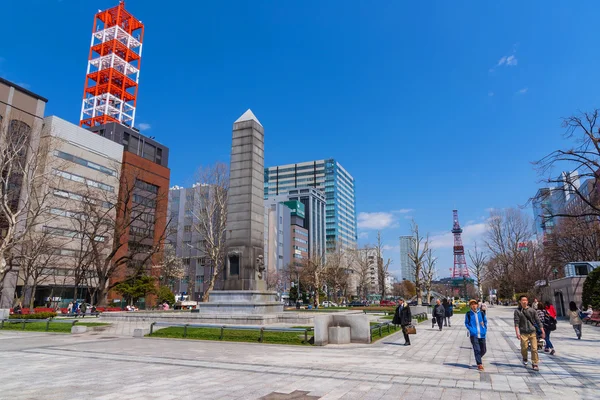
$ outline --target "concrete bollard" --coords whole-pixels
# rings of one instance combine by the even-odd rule
[[[79,334],[86,333],[87,331],[87,326],[74,325],[71,329],[71,334]]]
[[[135,328],[133,333],[133,337],[136,338],[142,338],[146,335],[150,333],[150,329],[148,328]]]

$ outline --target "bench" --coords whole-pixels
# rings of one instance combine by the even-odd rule
[[[583,321],[583,322],[587,324],[588,322],[593,323],[597,326],[600,324],[600,311],[594,311],[592,315],[592,316],[584,318]]]

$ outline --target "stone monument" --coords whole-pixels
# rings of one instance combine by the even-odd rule
[[[213,310],[217,304],[221,310],[235,313],[271,313],[283,311],[283,305],[277,301],[276,293],[267,291],[265,278],[266,274],[263,255],[264,249],[264,128],[249,108],[233,125],[227,217],[226,240],[226,259],[223,273],[224,283],[224,290],[214,290],[209,294],[209,309]]]

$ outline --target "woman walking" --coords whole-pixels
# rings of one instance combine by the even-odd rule
[[[569,304],[569,319],[570,323],[573,327],[577,336],[578,340],[580,340],[582,335],[582,321],[580,317],[580,311],[577,307],[575,302],[571,301]]]
[[[550,355],[554,355],[555,351],[553,346],[550,340],[550,336],[551,332],[555,330],[557,322],[555,318],[550,315],[543,303],[538,303],[538,308],[537,312],[540,319],[544,328],[545,336],[545,341],[544,352],[550,352]]]
[[[452,327],[451,326],[451,322],[450,320],[453,314],[453,307],[452,303],[445,298],[443,301],[442,305],[444,306],[445,312],[444,326]]]

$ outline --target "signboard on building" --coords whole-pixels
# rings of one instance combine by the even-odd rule
[[[286,201],[282,203],[289,208],[290,208],[292,217],[293,216],[297,216],[301,218],[305,218],[305,207],[303,203],[297,200],[289,200],[291,201]]]

